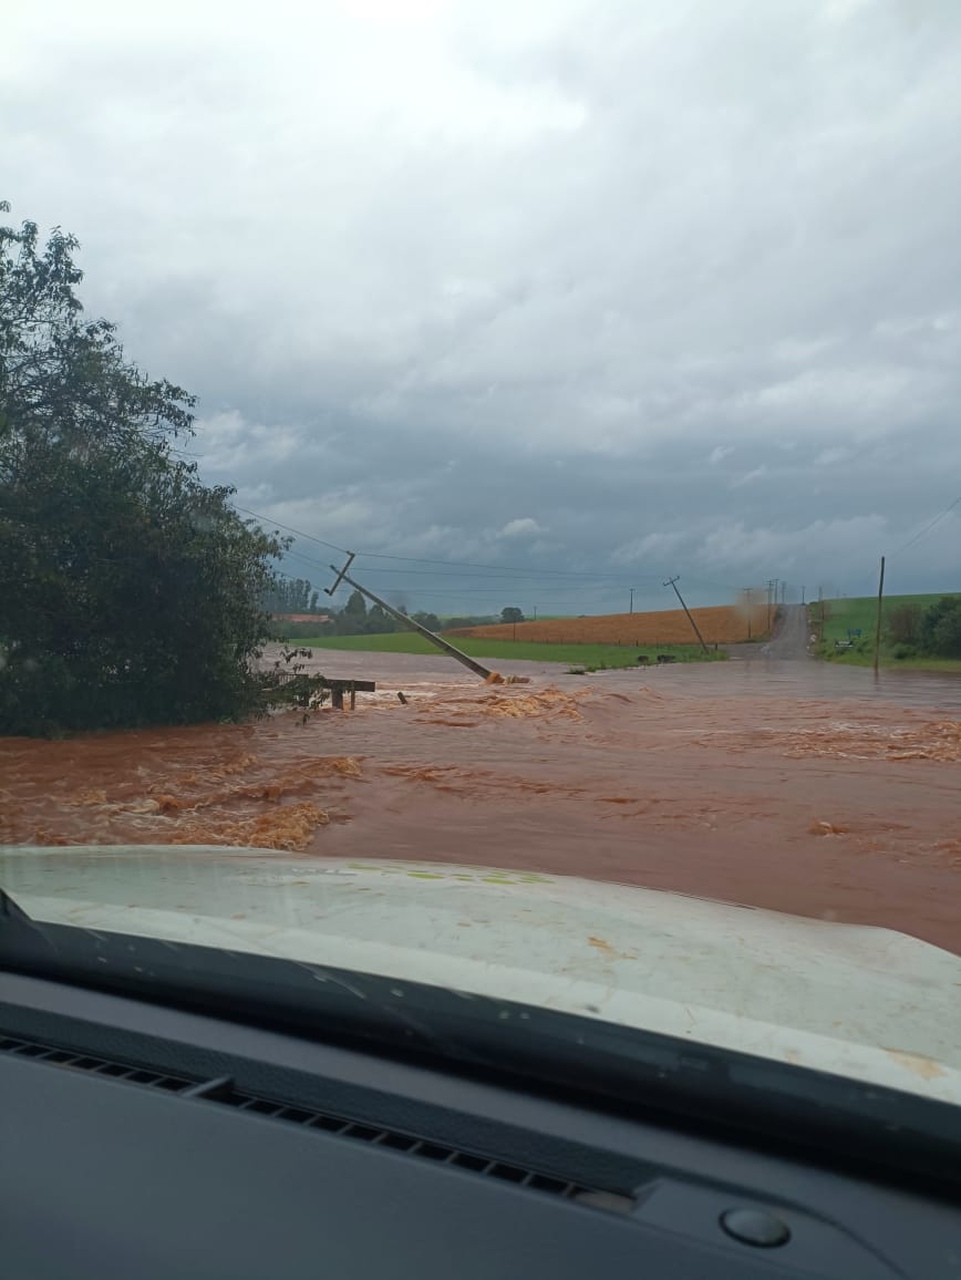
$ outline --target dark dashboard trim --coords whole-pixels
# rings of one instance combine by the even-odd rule
[[[474,1077],[575,1093],[595,1108],[607,1107],[664,1123],[711,1130],[762,1149],[790,1145],[803,1157],[839,1164],[883,1177],[908,1173],[951,1197],[961,1189],[961,1108],[823,1073],[556,1011],[332,967],[28,920],[15,905],[0,921],[0,967],[184,1010],[216,1014],[219,1018],[378,1053],[409,1063],[443,1063],[444,1069]]]
[[[897,1188],[796,1161],[789,1152],[765,1153],[658,1123],[586,1108],[570,1092],[563,1101],[503,1078],[486,1082],[353,1049],[42,979],[10,974],[0,997],[0,1024],[105,1057],[71,1068],[71,1053],[0,1054],[3,1095],[0,1182],[10,1225],[39,1212],[48,1226],[41,1235],[6,1232],[8,1259],[55,1255],[58,1240],[80,1230],[88,1241],[84,1275],[118,1273],[112,1234],[119,1223],[130,1248],[154,1250],[145,1274],[307,1275],[313,1262],[329,1274],[392,1274],[419,1255],[418,1275],[463,1274],[583,1275],[588,1238],[595,1269],[684,1277],[808,1276],[834,1280],[934,1280],[956,1274],[948,1263],[961,1237],[958,1210],[921,1195],[909,1176]],[[791,1236],[784,1248],[760,1250],[731,1237],[718,1224],[732,1214],[781,1222]],[[546,1194],[517,1176],[524,1168],[623,1194],[617,1199]],[[233,1212],[231,1202],[250,1204],[271,1223],[276,1254],[268,1267],[262,1246]],[[497,1224],[493,1239],[482,1233],[475,1254],[444,1253],[443,1234],[462,1239],[477,1220]],[[505,1177],[487,1177],[448,1158],[455,1147],[503,1164]],[[423,1160],[375,1139],[387,1130],[430,1145]],[[380,1270],[359,1269],[381,1237],[380,1206],[389,1212]],[[305,1124],[309,1108],[349,1123]],[[67,1267],[63,1255],[55,1265],[28,1273],[53,1278]]]

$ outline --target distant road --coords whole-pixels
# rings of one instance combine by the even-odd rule
[[[772,640],[761,648],[763,656],[784,660],[798,660],[808,656],[808,629],[807,608],[802,605],[785,606],[781,622]]]

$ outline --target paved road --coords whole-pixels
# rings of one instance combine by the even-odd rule
[[[800,605],[784,606],[783,617],[774,637],[770,642],[762,647],[761,651],[764,656],[784,660],[794,660],[803,659],[808,656],[808,644],[809,638],[806,606]]]

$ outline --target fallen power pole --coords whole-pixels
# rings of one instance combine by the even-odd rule
[[[709,653],[708,647],[705,642],[676,584],[680,578],[676,575],[663,584],[666,588],[669,586],[673,588],[688,618],[705,654]]]
[[[337,576],[332,586],[324,591],[331,597],[342,582],[346,582],[363,595],[383,609],[403,625],[420,634],[443,651],[455,658],[465,666],[483,679],[495,683],[501,680],[499,676],[455,647],[445,639],[416,622],[407,615],[394,608],[381,598],[349,576],[347,572],[355,557],[355,553],[350,553],[344,566],[340,571],[333,565],[329,566]]]

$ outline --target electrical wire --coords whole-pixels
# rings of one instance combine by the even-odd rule
[[[583,599],[597,595],[608,596],[628,589],[623,582],[596,577],[589,583],[527,585],[528,579],[516,578],[501,579],[497,575],[489,576],[473,575],[483,586],[466,585],[470,577],[444,588],[415,584],[408,587],[403,583],[390,583],[381,585],[378,581],[379,575],[388,571],[372,569],[369,581],[370,588],[382,591],[408,590],[414,595],[447,596],[454,594],[461,596],[499,596],[509,593],[509,587],[488,587],[487,583],[503,581],[516,586],[518,594],[541,597]],[[313,568],[329,570],[330,566],[291,548],[285,554],[285,558],[293,558]],[[715,589],[729,590],[719,584],[700,581],[700,585]],[[428,571],[405,571],[420,576],[432,576]],[[531,582],[538,583],[539,574],[528,575]],[[645,580],[660,583],[661,574]],[[441,577],[453,577],[457,575],[437,575]],[[691,584],[699,580],[688,579]],[[634,577],[633,582],[643,581]]]
[[[273,520],[235,504],[235,509],[265,524],[273,525],[280,529],[321,545],[345,555],[351,554],[346,549],[304,532],[283,524],[279,521]]]
[[[477,569],[512,575],[519,574],[535,579],[551,577],[618,580],[628,583],[642,581],[656,582],[663,574],[635,574],[625,571],[623,575],[599,574],[593,571],[580,571],[539,568],[400,555],[365,551],[356,551],[357,558],[387,560],[412,564],[424,564],[459,569]],[[235,509],[268,525],[272,525],[307,541],[313,542],[348,556],[349,550],[313,535],[237,505]],[[382,569],[379,573],[414,573],[419,571]],[[702,581],[702,585],[721,585],[706,583]],[[325,572],[330,566],[324,565]],[[420,571],[426,575],[429,571]]]
[[[894,555],[898,555],[908,549],[920,540],[955,508],[961,503],[961,495],[960,495],[915,535],[893,553]]]

